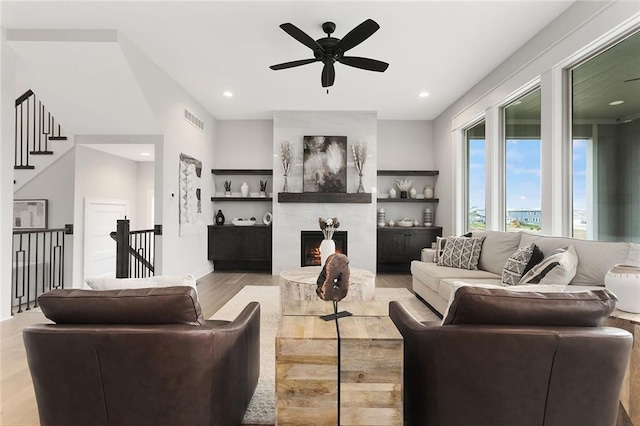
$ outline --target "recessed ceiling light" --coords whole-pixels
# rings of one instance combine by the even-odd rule
[[[617,101],[610,102],[609,105],[612,106],[619,105],[625,102],[622,100],[615,100]]]
[[[223,96],[228,97],[233,97],[233,93],[229,91],[225,91],[224,93],[223,91]]]
[[[424,98],[429,96],[429,93],[425,91],[424,91],[420,93],[419,92],[419,97]]]
[[[143,156],[150,156],[152,155],[148,152],[141,152],[140,155]]]

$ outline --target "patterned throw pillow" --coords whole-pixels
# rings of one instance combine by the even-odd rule
[[[541,251],[534,242],[520,248],[510,256],[505,264],[502,274],[502,282],[504,285],[513,286],[518,284],[523,275],[527,272],[543,259],[543,255]]]
[[[435,252],[433,260],[434,263],[438,263],[444,251],[445,243],[446,245],[447,238],[440,237],[436,237],[436,243]]]
[[[447,238],[443,253],[438,262],[438,265],[463,269],[474,270],[478,270],[478,263],[484,237],[451,237]]]
[[[565,249],[558,249],[551,252],[538,264],[536,265],[521,278],[519,284],[553,284],[568,285],[576,273],[578,261],[577,255],[572,245]]]

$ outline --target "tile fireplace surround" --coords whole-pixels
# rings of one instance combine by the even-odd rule
[[[347,193],[356,193],[359,180],[351,152],[351,143],[366,142],[368,153],[364,171],[363,183],[367,192],[375,194],[377,177],[377,114],[373,112],[324,112],[278,111],[274,113],[273,162],[273,185],[275,194],[283,189],[284,179],[281,163],[280,146],[283,141],[291,142],[291,168],[288,179],[291,192],[302,192],[303,174],[303,136],[324,135],[347,136]],[[273,242],[273,251],[272,274],[277,275],[284,270],[300,267],[300,231],[319,230],[318,217],[337,217],[340,222],[339,231],[347,231],[349,236],[348,249],[351,267],[376,272],[376,205],[374,196],[371,203],[279,203],[274,194],[272,234]]]

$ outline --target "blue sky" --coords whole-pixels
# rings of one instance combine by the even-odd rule
[[[506,159],[506,203],[507,209],[540,209],[541,203],[540,174],[540,139],[515,139],[507,141],[505,153]],[[485,206],[485,140],[473,139],[469,141],[469,207],[476,206],[482,210]],[[574,209],[586,209],[586,140],[575,140],[573,146],[574,170]]]

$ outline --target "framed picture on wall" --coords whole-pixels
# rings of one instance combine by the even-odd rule
[[[17,230],[42,229],[47,229],[48,225],[48,199],[26,199],[24,200],[14,200],[13,209],[13,228]]]
[[[304,136],[303,171],[303,192],[340,193],[346,193],[346,188],[347,172],[346,168],[347,162],[347,136]]]

